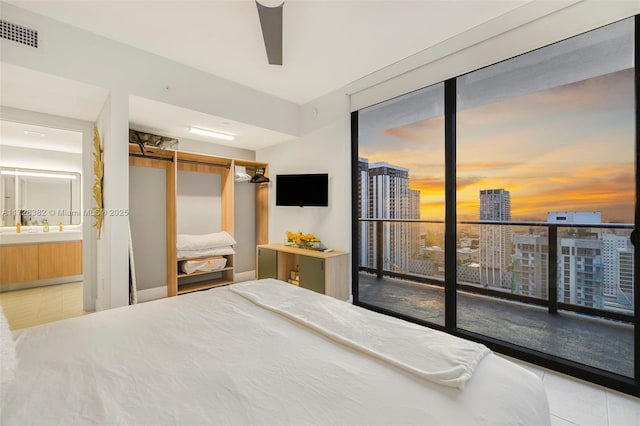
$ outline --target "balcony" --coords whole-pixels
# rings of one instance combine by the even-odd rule
[[[594,237],[613,239],[623,246],[634,226],[625,224],[569,225],[543,222],[518,222],[500,223],[481,221],[466,221],[457,226],[468,236],[481,226],[503,227],[510,239],[509,256],[503,262],[505,275],[489,284],[479,282],[482,275],[464,274],[467,265],[482,269],[481,263],[465,254],[474,250],[461,250],[458,243],[456,299],[457,328],[630,378],[634,376],[634,322],[633,307],[618,304],[614,295],[594,294],[596,288],[604,288],[604,277],[597,278],[586,288],[575,277],[578,271],[567,273],[557,264],[564,247],[581,244],[579,240],[588,234],[589,245],[593,245]],[[421,235],[416,227],[435,229],[444,227],[443,221],[360,219],[360,232],[366,233],[364,257],[369,264],[359,264],[358,302],[443,327],[445,322],[444,252],[422,243],[428,250],[411,248],[395,249],[411,258],[428,256],[430,266],[421,273],[400,266],[410,264],[409,259],[397,261],[385,257],[385,247],[390,246],[389,235]],[[516,260],[530,257],[519,252],[517,241],[536,240],[539,247],[527,247],[545,258],[536,265],[529,260],[525,269]],[[591,296],[588,300],[578,294],[588,291]],[[574,281],[562,281],[565,276]],[[411,243],[411,237],[402,239]]]

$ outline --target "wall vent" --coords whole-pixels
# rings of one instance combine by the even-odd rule
[[[5,39],[36,48],[38,47],[38,32],[29,28],[14,24],[4,20],[0,20],[0,36]]]

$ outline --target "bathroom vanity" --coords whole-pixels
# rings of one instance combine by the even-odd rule
[[[82,275],[82,250],[81,231],[69,231],[60,232],[11,233],[0,233],[0,291],[6,291],[65,282],[80,280]]]

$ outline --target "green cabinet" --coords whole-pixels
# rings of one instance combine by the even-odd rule
[[[349,279],[349,254],[342,251],[322,252],[298,248],[276,243],[257,246],[257,279],[273,278],[293,284],[307,289],[343,300],[348,300],[350,296]]]
[[[299,256],[299,262],[298,269],[299,267],[300,286],[323,294],[325,293],[325,260],[323,259],[307,256]]]
[[[278,277],[277,251],[263,248],[258,248],[257,256],[258,272],[257,270],[258,279],[272,278],[277,279]]]

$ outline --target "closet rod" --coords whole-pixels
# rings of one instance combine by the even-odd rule
[[[129,153],[129,157],[134,157],[150,159],[157,160],[174,162],[172,157],[162,157],[150,155],[145,155],[133,153]]]
[[[178,159],[178,162],[183,163],[193,164],[200,165],[211,166],[220,167],[224,167],[228,169],[230,168],[230,163],[223,164],[221,163],[213,163],[201,161],[184,159]]]

